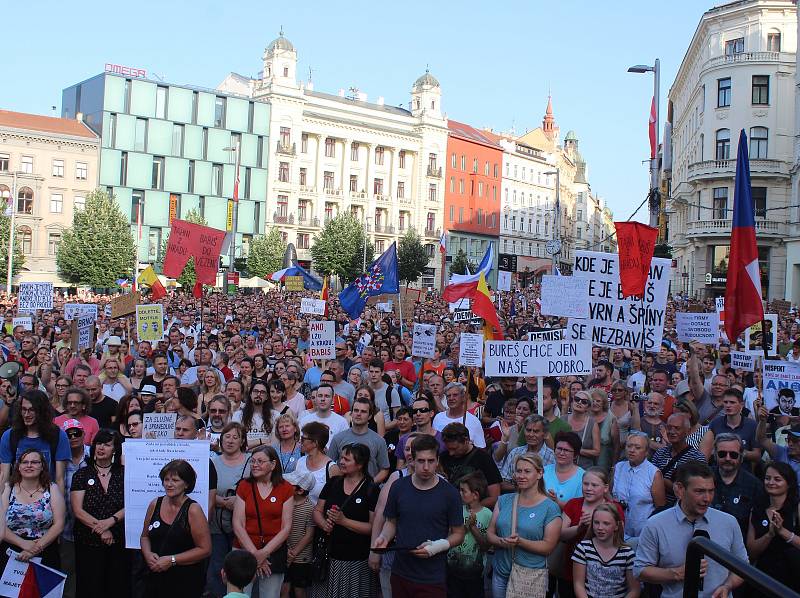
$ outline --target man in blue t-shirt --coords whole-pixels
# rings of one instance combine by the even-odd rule
[[[437,475],[439,444],[433,436],[423,435],[412,440],[411,452],[415,467],[412,475],[400,479],[391,486],[384,512],[386,519],[380,534],[373,543],[373,550],[386,549],[395,539],[397,552],[392,568],[391,585],[393,598],[413,598],[420,595],[445,598],[446,594],[446,555],[448,550],[461,544],[465,535],[462,507],[459,492],[445,480]]]

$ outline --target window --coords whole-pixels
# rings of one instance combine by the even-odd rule
[[[195,160],[189,160],[188,169],[188,176],[187,189],[189,193],[194,193],[194,188]]]
[[[405,197],[405,182],[401,181],[397,183],[397,197],[401,199]]]
[[[64,178],[64,160],[60,159],[54,159],[52,162],[52,177]]]
[[[483,213],[482,208],[478,208],[477,211],[477,224],[480,225],[483,223]]]
[[[335,140],[329,137],[325,139],[325,157],[329,157],[331,158],[335,157]]]
[[[326,191],[333,191],[334,187],[334,173],[330,171],[325,171],[324,173],[323,186]]]
[[[750,132],[750,136],[749,159],[766,159],[768,155],[768,129],[764,127],[751,127]]]
[[[63,213],[63,194],[51,194],[50,203],[50,213]]]
[[[0,171],[6,172],[9,171],[10,156],[6,153],[0,153]]]
[[[252,196],[250,194],[251,188],[251,167],[245,167],[244,186],[244,193],[243,197],[248,199]]]
[[[109,120],[108,137],[110,141],[110,147],[115,147],[116,144],[117,114],[111,113],[109,116]]]
[[[217,96],[215,99],[215,105],[214,126],[218,128],[224,128],[225,119],[226,103],[226,98]]]
[[[404,169],[406,168],[406,152],[402,149],[399,153],[399,168]],[[435,160],[435,156],[436,155],[432,154],[434,157],[434,162]]]
[[[751,187],[751,193],[756,217],[764,218],[766,217],[767,187]]]
[[[490,165],[488,161],[486,161],[485,164],[484,170],[484,174],[485,176],[489,176],[490,174]]]
[[[774,52],[781,52],[781,36],[780,32],[772,32],[767,34],[767,51]]]
[[[719,129],[716,134],[716,149],[715,160],[726,160],[730,158],[730,129]]]
[[[31,188],[27,187],[22,187],[18,192],[17,212],[24,214],[33,214],[33,192]]]
[[[738,39],[729,40],[725,42],[725,56],[732,56],[736,54],[740,54],[744,52],[744,38],[736,38]]]
[[[222,196],[223,182],[223,164],[212,164],[212,195],[217,196]]]
[[[123,112],[128,113],[130,109],[130,105],[132,86],[132,79],[126,79],[124,85],[124,94],[123,101],[124,103],[123,108]]]
[[[144,152],[146,147],[147,123],[147,119],[136,118],[135,129],[134,150],[140,152]]]
[[[375,150],[375,165],[384,165],[385,153],[385,148],[381,146],[377,146]]]
[[[381,227],[382,217],[382,210],[378,209],[376,209],[374,218],[376,230]]]
[[[61,241],[62,236],[61,233],[49,233],[48,238],[48,255],[56,255]]]
[[[473,166],[472,171],[473,173],[477,173],[478,171],[478,158],[474,158],[473,161]],[[515,170],[516,172],[516,167]]]
[[[152,166],[152,180],[151,185],[153,189],[163,190],[164,178],[165,157],[154,156]]]
[[[461,171],[466,170],[466,157],[465,155],[461,155],[460,163]]]
[[[127,174],[128,152],[121,152],[120,163],[120,186],[126,186],[127,182]]]
[[[192,124],[197,124],[198,108],[199,92],[193,90],[192,96],[192,100],[191,109],[192,113],[191,120]]]
[[[718,79],[718,100],[717,107],[729,107],[731,102],[731,78],[724,78],[722,79]]]
[[[279,132],[280,139],[280,144],[282,148],[288,148],[290,144],[290,132],[291,132],[289,127],[280,127],[280,134]]]
[[[385,250],[385,241],[381,239],[380,240],[376,240],[375,245],[377,253],[382,254]]]
[[[308,135],[304,133],[301,136],[301,153],[308,153]]]
[[[21,156],[21,172],[28,174],[33,174],[33,156]]]
[[[459,211],[458,223],[463,223],[464,212],[464,208],[460,206]]]
[[[402,211],[400,211],[398,215],[398,227],[400,231],[401,231],[405,230],[406,226],[406,213]]]
[[[8,206],[11,199],[11,191],[7,185],[0,184],[0,201],[2,202],[2,206],[0,208],[5,208]]]
[[[754,75],[752,78],[752,103],[755,105],[769,105],[769,75]]]
[[[426,223],[426,230],[429,231],[433,231],[435,227],[435,213],[431,212],[427,212]]]
[[[287,218],[288,212],[288,196],[284,195],[277,195],[277,209],[276,216],[283,219]]]
[[[311,203],[306,200],[300,200],[298,203],[298,219],[300,222],[304,222],[308,219],[309,203]]]
[[[310,246],[310,235],[307,233],[299,233],[297,236],[297,249],[308,249]]]
[[[279,165],[278,178],[279,182],[288,183],[289,181],[289,162],[280,162]]]
[[[176,156],[183,156],[184,125],[180,124],[173,124],[172,139],[172,154]]]
[[[76,169],[75,178],[79,180],[86,180],[88,177],[88,164],[84,162],[76,162]]]
[[[355,142],[351,144],[351,158],[350,156],[351,161],[353,161],[357,162],[359,158],[359,143]]]
[[[429,189],[428,198],[430,202],[436,202],[437,198],[437,185],[435,184],[429,184]]]
[[[300,168],[299,175],[299,184],[302,186],[307,186],[307,168],[302,167],[304,168]]]
[[[451,205],[450,207],[449,220],[452,222],[454,219],[454,206]]]
[[[257,166],[261,169],[263,166],[263,152],[264,140],[263,136],[258,136],[257,141]]]
[[[326,202],[324,208],[325,220],[326,222],[330,220],[334,217],[334,204]]]
[[[456,168],[457,160],[456,155],[457,154],[453,153],[451,155],[451,168],[455,169]]]
[[[203,126],[202,131],[202,159],[205,160],[207,159],[208,151],[208,128]]]
[[[727,187],[713,188],[713,218],[716,220],[723,220],[727,219],[727,211],[728,191]]]
[[[478,186],[478,196],[481,197],[483,196],[484,183],[481,181],[479,181]]]
[[[21,242],[23,254],[28,255],[32,254],[32,231],[30,227],[26,226],[20,226],[17,230]]]
[[[358,179],[357,175],[350,175],[349,180],[349,191],[354,193],[357,192],[358,180]]]
[[[375,179],[374,180],[374,189],[373,193],[376,195],[382,195],[383,193],[383,179],[377,178]]]
[[[161,229],[151,227],[148,236],[148,259],[155,261],[159,261],[161,248]]]
[[[247,131],[252,134],[253,131],[254,115],[254,102],[250,101],[248,107],[248,118]]]
[[[450,188],[449,186],[450,193],[454,193],[455,191],[455,178],[451,176],[450,181]]]
[[[81,210],[85,209],[85,203],[86,201],[84,196],[75,196],[74,199],[73,203],[74,207],[74,210]]]
[[[465,190],[464,183],[464,179],[459,179],[459,192],[462,196],[464,194]]]
[[[162,86],[158,86],[156,92],[157,90],[156,101],[156,118],[162,119],[166,119],[167,106],[168,88]]]

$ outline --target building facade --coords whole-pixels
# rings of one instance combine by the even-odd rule
[[[741,129],[748,135],[751,182],[764,298],[783,298],[787,292],[787,238],[793,229],[790,206],[792,191],[790,173],[794,160],[797,7],[791,0],[742,0],[715,7],[703,14],[669,93],[669,112],[672,124],[672,162],[670,200],[667,205],[669,241],[677,267],[673,270],[673,290],[701,297],[723,296],[727,277],[738,139]],[[800,283],[790,281],[790,288]]]
[[[114,196],[124,214],[129,215],[134,239],[138,241],[138,265],[160,262],[163,245],[173,218],[185,218],[190,209],[198,210],[212,228],[227,230],[229,204],[233,194],[236,148],[240,147],[239,192],[236,257],[246,256],[249,239],[265,230],[270,114],[270,105],[249,98],[208,90],[168,84],[113,72],[106,72],[64,90],[62,96],[62,115],[66,118],[80,117],[100,138],[100,169],[97,184]],[[144,75],[143,71],[134,70],[130,73]],[[229,260],[225,254],[223,265]]]
[[[0,110],[0,194],[5,207],[11,201],[11,209],[15,210],[15,231],[25,259],[22,269],[14,279],[14,283],[25,282],[51,282],[57,287],[69,287],[57,274],[56,255],[64,229],[72,225],[74,211],[83,207],[87,194],[97,187],[99,137],[80,120],[50,117]]]
[[[354,88],[331,94],[315,91],[313,82],[300,82],[297,71],[297,50],[282,34],[265,49],[262,74],[255,79],[232,73],[218,86],[218,90],[242,95],[270,106],[269,119],[266,124],[270,142],[267,151],[272,171],[266,182],[266,223],[280,228],[286,241],[294,243],[301,263],[312,266],[310,248],[314,237],[329,219],[347,211],[363,223],[379,254],[412,227],[419,233],[431,259],[419,283],[426,288],[440,285],[442,264],[437,247],[442,228],[447,141],[447,121],[442,111],[440,83],[427,71],[413,83],[409,108],[387,105],[381,96],[371,103],[365,94]]]
[[[793,160],[791,168],[791,207],[786,211],[789,215],[788,234],[786,240],[787,261],[786,272],[786,285],[785,298],[795,304],[800,304],[800,52],[796,54],[794,109],[795,118],[794,122],[795,132],[794,137]],[[796,35],[800,38],[800,18],[798,18]]]

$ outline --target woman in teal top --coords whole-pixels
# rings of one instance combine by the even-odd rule
[[[496,504],[488,532],[489,542],[496,547],[492,588],[493,596],[506,596],[513,563],[531,570],[526,572],[526,577],[532,577],[533,588],[526,595],[532,598],[542,598],[546,595],[548,582],[547,557],[558,544],[561,526],[561,512],[557,504],[546,495],[543,477],[544,471],[540,455],[533,453],[523,453],[516,459],[514,476],[519,493],[502,495]],[[515,530],[512,520],[516,502],[516,523]]]

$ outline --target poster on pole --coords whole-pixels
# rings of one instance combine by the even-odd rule
[[[568,323],[568,337],[588,340],[593,344],[607,347],[645,350],[649,352],[657,351],[662,340],[671,271],[671,259],[653,257],[643,298],[623,298],[619,274],[618,254],[576,250],[573,277],[589,278],[589,316],[586,320],[570,319]]]
[[[295,291],[304,291],[305,289],[303,276],[285,276],[284,279],[285,290],[294,292]]]
[[[149,503],[165,493],[159,474],[164,465],[175,459],[181,459],[187,461],[195,471],[197,478],[194,491],[188,495],[208,514],[209,474],[209,442],[202,440],[162,440],[128,439],[123,445],[123,455],[125,459],[124,481],[125,527],[126,549],[140,549],[139,541]]]
[[[90,349],[94,346],[95,336],[95,320],[91,314],[86,315],[81,315],[71,321],[72,332],[71,345],[74,350],[81,351],[86,349]]]
[[[335,359],[335,322],[331,321],[313,321],[309,323],[309,357],[312,359]]]
[[[764,405],[772,415],[791,415],[796,416],[797,412],[792,413],[792,409],[800,407],[800,368],[800,364],[791,362],[773,361],[769,360],[763,362],[763,389]],[[796,398],[778,396],[779,391],[784,388],[792,389]]]
[[[676,328],[679,342],[692,342],[696,341],[708,345],[713,345],[717,346],[719,343],[719,315],[717,312],[709,313],[697,313],[679,312],[675,314],[676,318]]]
[[[34,313],[38,310],[53,310],[53,284],[46,282],[29,282],[19,284],[18,299],[18,311],[22,311]]]
[[[512,273],[504,271],[497,271],[497,290],[502,291],[511,291],[511,283]]]
[[[762,338],[766,335],[768,350],[768,355],[773,356],[777,355],[777,339],[776,332],[778,329],[778,314],[765,314],[763,323],[759,322],[746,329],[745,334],[745,346],[748,351],[763,354]],[[766,324],[766,331],[762,331],[763,324]]]
[[[731,363],[731,368],[735,370],[740,370],[752,372],[755,370],[755,362],[756,354],[748,352],[730,351]]]
[[[22,326],[24,330],[33,331],[32,324],[32,320],[31,316],[22,316],[20,317],[14,317],[12,321],[12,330],[18,326]]]
[[[98,308],[96,304],[82,303],[68,303],[64,305],[64,319],[69,321],[80,315],[89,314],[93,316],[94,320],[97,320]]]
[[[141,302],[141,294],[138,291],[112,298],[111,303],[111,318],[117,318],[132,314],[136,311],[136,306]]]
[[[177,413],[171,413],[145,413],[143,416],[143,426],[142,437],[146,439],[174,439],[175,426],[177,418]]]
[[[436,325],[414,323],[412,338],[412,356],[418,357],[433,358],[436,344],[436,339],[437,329]]]
[[[388,300],[390,301],[376,303],[376,308],[379,312],[386,313],[391,313],[393,309],[393,304],[392,300]]]
[[[482,334],[462,333],[459,338],[459,366],[466,367],[481,367],[483,364],[483,345],[484,339]]]
[[[325,314],[326,301],[321,299],[309,298],[301,298],[301,304],[300,313],[306,314],[323,315]]]
[[[136,305],[136,318],[137,322],[136,327],[139,341],[157,341],[162,339],[164,334],[163,321],[163,306],[159,304]]]
[[[587,340],[562,340],[558,341],[485,341],[485,376],[511,376],[516,377],[582,375],[591,373],[592,367],[591,342]]]
[[[589,279],[571,276],[543,275],[541,286],[541,315],[556,316],[584,319],[589,317]]]
[[[565,329],[562,328],[558,329],[553,329],[534,331],[527,333],[527,341],[548,341],[563,340],[566,338]]]

